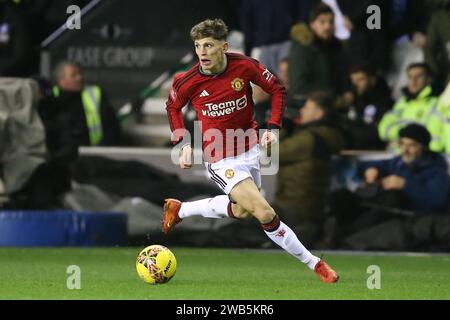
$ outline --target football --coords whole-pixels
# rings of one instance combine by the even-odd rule
[[[136,262],[136,269],[139,276],[142,280],[149,284],[160,284],[168,282],[175,274],[177,265],[175,256],[167,247],[160,245],[151,245],[142,250],[137,257]]]

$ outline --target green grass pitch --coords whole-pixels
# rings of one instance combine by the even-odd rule
[[[135,258],[142,248],[58,248],[52,249],[0,248],[0,299],[168,299],[172,300],[199,299],[290,299],[294,300],[307,299],[450,299],[450,255],[424,256],[332,255],[332,253],[325,255],[324,259],[340,273],[341,278],[338,284],[323,284],[314,273],[285,252],[274,250],[267,251],[259,250],[171,248],[177,259],[177,273],[169,283],[151,286],[139,279],[135,270]],[[69,265],[78,265],[81,271],[81,290],[69,290],[66,283],[69,276],[66,272]],[[367,286],[367,280],[371,275],[366,272],[369,265],[376,265],[380,267],[381,275],[381,288],[369,290]]]

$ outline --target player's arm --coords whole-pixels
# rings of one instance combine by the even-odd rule
[[[180,143],[184,140],[188,140],[188,132],[185,127],[184,124],[182,109],[188,103],[189,99],[187,94],[181,90],[176,90],[177,84],[177,78],[175,78],[168,100],[166,104],[166,109],[170,126],[172,133],[171,139],[174,146]],[[184,141],[185,144],[182,148],[180,153],[179,162],[181,168],[186,169],[192,167],[192,149],[190,145],[190,141]]]
[[[282,120],[286,102],[286,90],[273,73],[272,73],[260,63],[250,63],[252,70],[252,74],[251,81],[262,88],[267,93],[272,97],[272,103],[271,116],[268,122],[268,126],[269,130],[264,133],[261,139],[262,146],[267,146],[278,141],[277,135],[272,132],[273,129],[281,129],[282,124]]]

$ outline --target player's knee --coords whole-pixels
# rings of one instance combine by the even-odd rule
[[[233,204],[232,209],[233,216],[238,219],[245,220],[250,219],[253,215],[249,212],[240,206],[236,204]]]
[[[246,211],[244,212],[243,212],[239,218],[243,220],[247,220],[252,218],[253,216],[250,212]]]
[[[254,212],[253,214],[258,220],[261,224],[270,223],[275,218],[276,214],[273,208],[268,205],[266,205],[264,206],[256,207]]]

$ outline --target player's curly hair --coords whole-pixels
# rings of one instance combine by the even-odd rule
[[[192,40],[194,41],[209,37],[211,37],[217,40],[222,40],[226,41],[228,34],[228,27],[222,19],[208,19],[199,23],[192,28],[190,34]]]

